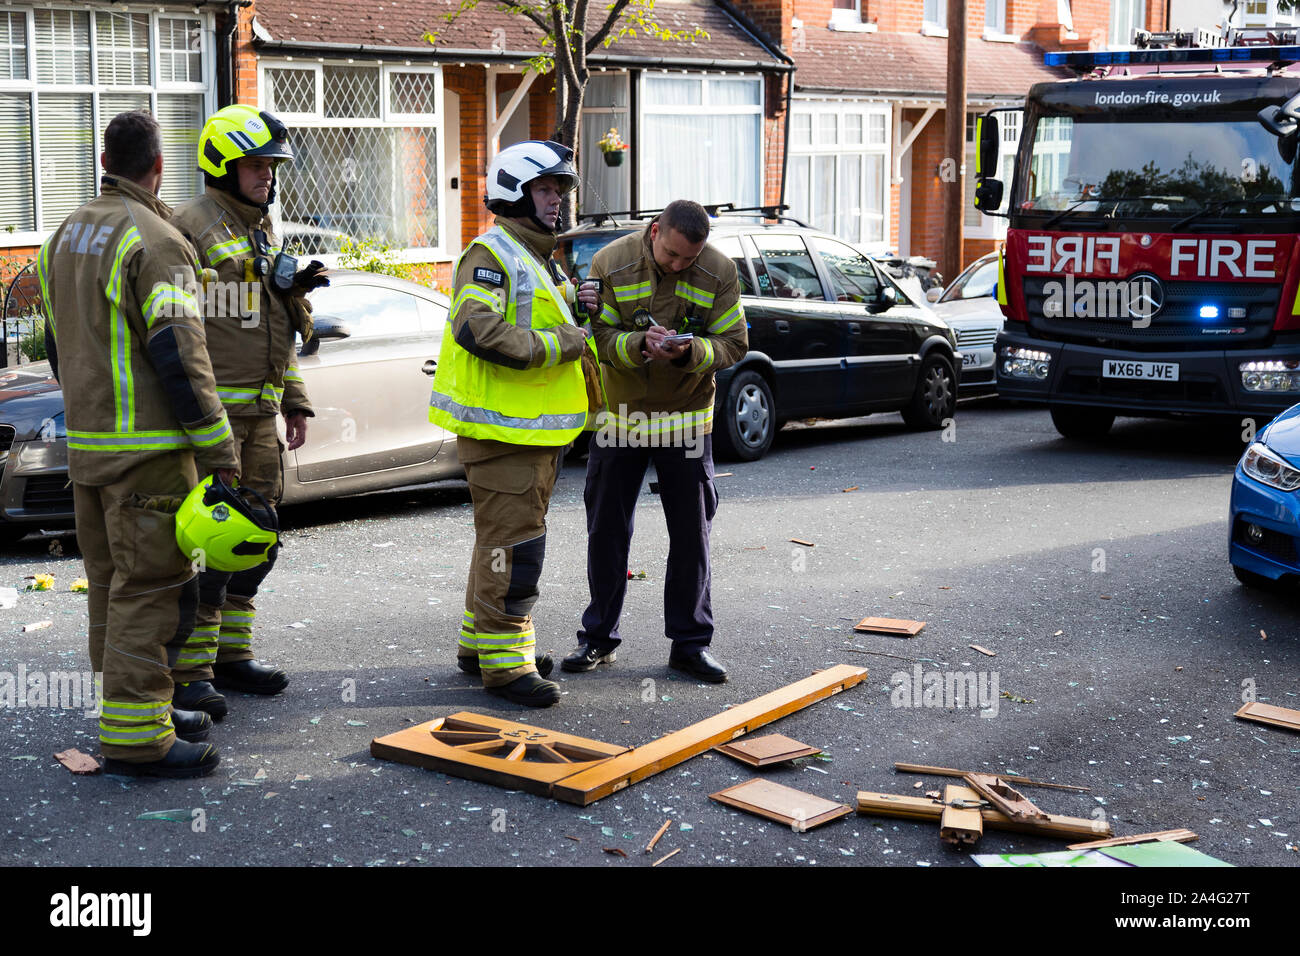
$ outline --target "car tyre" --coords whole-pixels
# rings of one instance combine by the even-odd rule
[[[722,407],[722,428],[715,436],[715,443],[725,457],[745,461],[758,460],[770,449],[777,429],[777,416],[773,396],[766,379],[756,371],[744,370],[732,377]]]
[[[945,423],[953,417],[956,404],[956,378],[951,363],[943,356],[932,353],[923,360],[912,399],[901,411],[904,422],[911,428],[931,430],[945,427]]]
[[[1109,432],[1117,415],[1104,409],[1085,407],[1052,405],[1050,409],[1051,418],[1058,432],[1067,439],[1084,441],[1099,440]]]

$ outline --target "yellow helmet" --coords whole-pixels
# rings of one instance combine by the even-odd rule
[[[274,509],[265,498],[252,489],[228,485],[214,473],[202,480],[189,494],[180,507],[175,520],[175,535],[178,546],[186,556],[201,560],[208,569],[224,572],[235,572],[250,569],[270,559],[270,551],[279,545],[278,522]]]
[[[223,108],[209,118],[202,129],[198,144],[198,168],[216,178],[224,176],[230,169],[230,162],[247,157],[263,157],[293,161],[294,155],[288,140],[288,128],[274,115],[251,106],[237,104]]]

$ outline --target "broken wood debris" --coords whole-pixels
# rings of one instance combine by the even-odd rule
[[[898,772],[957,777],[964,777],[974,772],[944,767],[923,765],[900,762],[895,762],[894,769]],[[1033,780],[1022,776],[999,773],[995,775],[1005,781],[1021,785],[1067,790],[1079,792],[1090,792],[1090,788],[1086,787]]]
[[[852,807],[760,778],[756,778],[709,795],[710,799],[791,827],[799,833],[852,813]]]
[[[1048,820],[1016,820],[992,807],[982,807],[980,811],[984,827],[1059,838],[1078,837],[1108,837],[1114,834],[1108,821],[1077,818],[1048,813]],[[876,815],[933,822],[942,820],[944,805],[942,801],[913,796],[860,791],[857,796],[857,813],[865,815]]]
[[[807,547],[815,547],[815,544],[812,542],[801,540],[802,539],[791,538],[789,542],[797,544]]]
[[[902,619],[894,619],[868,616],[864,618],[854,626],[854,631],[866,633],[880,633],[895,636],[913,637],[925,627],[925,622]]]
[[[975,792],[966,787],[950,784],[945,786],[943,796],[944,806],[940,820],[940,837],[947,843],[958,846],[970,846],[975,844],[983,834],[983,819],[981,813],[983,803]]]
[[[648,854],[652,852],[655,846],[665,833],[672,822],[671,818],[665,820],[665,821],[646,846],[644,852]]]
[[[717,751],[754,767],[762,767],[791,761],[801,757],[818,755],[821,750],[779,734],[770,734],[764,736],[726,743],[713,748]]]
[[[678,848],[671,851],[652,864],[651,864],[653,868],[665,862],[672,857],[681,852],[681,848]]]
[[[54,758],[74,774],[83,775],[91,775],[100,773],[102,768],[99,762],[93,757],[75,748],[53,754]]]
[[[1128,845],[1152,841],[1192,842],[1198,840],[1198,835],[1192,831],[1185,828],[1139,834],[1123,837],[1079,843],[1069,845],[1066,849],[1075,850],[1098,849],[1105,847]]]
[[[979,645],[972,644],[967,647],[987,656],[995,657],[996,653]]]
[[[998,776],[988,774],[973,773],[963,776],[968,786],[1008,816],[1017,820],[1047,820],[1049,816]]]
[[[1257,702],[1252,702],[1244,705],[1233,715],[1241,719],[1248,720],[1296,731],[1300,731],[1300,711]]]

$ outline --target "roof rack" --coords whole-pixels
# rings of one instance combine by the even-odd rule
[[[732,215],[758,212],[763,219],[789,222],[802,227],[807,227],[804,222],[782,214],[791,207],[785,204],[774,204],[746,207],[737,207],[729,203],[702,204],[707,214],[716,219],[724,215]],[[595,228],[605,224],[618,225],[630,220],[638,221],[653,217],[661,213],[663,209],[646,210],[608,211],[578,214],[578,223],[588,223]]]
[[[1156,47],[1122,50],[1075,52],[1049,52],[1044,55],[1045,65],[1067,67],[1083,74],[1103,66],[1187,64],[1228,65],[1244,65],[1252,63],[1300,63],[1300,42],[1294,31],[1288,31],[1287,36],[1292,42],[1285,44],[1244,44],[1235,46],[1196,47],[1190,46]]]

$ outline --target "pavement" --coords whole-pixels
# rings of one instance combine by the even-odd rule
[[[1089,447],[1060,440],[1044,410],[989,401],[962,404],[953,433],[907,431],[896,414],[786,428],[760,463],[718,463],[721,502],[713,533],[714,654],[730,667],[730,682],[706,686],[669,671],[662,627],[664,527],[656,496],[643,492],[629,567],[647,576],[630,582],[617,664],[578,676],[556,671],[565,695],[553,709],[529,710],[491,697],[454,668],[455,638],[473,529],[467,489],[460,481],[285,509],[286,547],[264,590],[254,652],[291,673],[289,690],[274,699],[232,695],[231,714],[211,735],[223,758],[214,776],[190,782],[73,776],[50,756],[70,747],[96,753],[95,724],[76,707],[0,707],[0,865],[318,866],[513,865],[642,867],[679,848],[663,867],[703,865],[966,867],[970,854],[941,844],[936,825],[854,815],[803,833],[714,803],[707,795],[760,774],[718,753],[701,755],[584,808],[369,757],[370,739],[455,711],[473,711],[633,747],[840,662],[869,667],[869,681],[766,727],[822,749],[825,758],[763,772],[763,777],[852,806],[858,789],[921,795],[946,781],[893,772],[896,760],[1012,774],[1092,788],[1087,793],[1021,788],[1048,812],[1108,821],[1119,835],[1184,827],[1201,835],[1194,847],[1235,865],[1296,865],[1300,834],[1295,766],[1300,736],[1233,718],[1244,697],[1300,708],[1294,598],[1254,593],[1235,582],[1226,558],[1228,493],[1240,437],[1196,423],[1121,420],[1108,441]],[[55,590],[20,594],[17,607],[0,611],[0,672],[85,671],[85,596],[66,590],[83,573],[71,538],[29,538],[0,557],[0,586],[22,586],[25,574],[53,573]],[[551,504],[549,548],[536,615],[540,651],[567,654],[586,599],[582,461],[564,466]],[[913,696],[919,665],[923,690],[928,674],[973,675],[974,701]],[[852,624],[866,615],[925,620],[914,639],[853,633]],[[988,831],[978,853],[1063,850],[1061,841]],[[642,850],[666,818],[673,821],[651,856]]]

